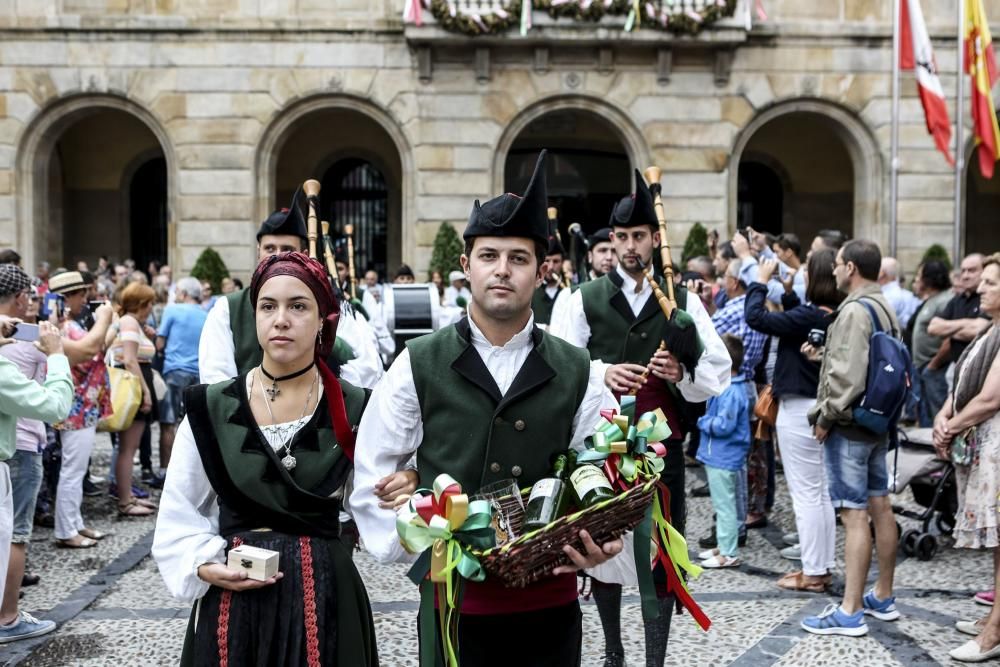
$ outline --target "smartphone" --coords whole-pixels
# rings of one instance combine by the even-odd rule
[[[45,295],[40,312],[41,319],[48,319],[51,313],[55,312],[58,318],[62,318],[64,310],[64,297],[59,294],[49,292]]]
[[[88,308],[91,314],[95,313],[98,308],[106,302],[98,300],[96,301],[88,301]]]
[[[37,324],[23,323],[18,323],[11,337],[11,339],[28,342],[33,342],[38,340],[39,336],[39,327]]]

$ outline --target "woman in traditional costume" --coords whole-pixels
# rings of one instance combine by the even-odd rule
[[[338,516],[353,459],[354,435],[365,402],[364,391],[338,380],[324,362],[335,341],[339,307],[322,265],[300,253],[286,253],[266,258],[256,269],[250,287],[258,338],[264,355],[261,365],[234,379],[190,388],[186,395],[187,417],[179,427],[168,471],[154,538],[153,555],[172,595],[194,603],[182,657],[182,665],[293,665],[359,667],[378,664],[370,605],[362,581],[340,537]],[[247,572],[227,567],[227,551],[242,544],[279,552],[278,573],[262,582],[247,578]]]

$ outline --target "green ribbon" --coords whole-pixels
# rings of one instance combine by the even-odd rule
[[[438,606],[438,629],[448,667],[458,667],[457,621],[461,583],[464,579],[480,582],[485,579],[486,573],[478,558],[472,553],[472,549],[484,550],[495,546],[496,536],[492,524],[492,507],[486,500],[470,501],[457,482],[444,473],[435,479],[432,489],[418,489],[397,515],[396,528],[402,545],[410,553],[421,553],[407,575],[421,588],[421,660],[425,665],[428,655],[426,647],[435,645],[435,624],[428,618],[433,612],[433,593],[437,590]]]
[[[602,411],[601,421],[595,425],[593,434],[585,439],[586,450],[579,455],[578,461],[603,464],[612,482],[622,488],[633,485],[640,476],[658,476],[664,467],[665,446],[660,444],[672,434],[662,409],[643,413],[638,420],[634,420],[635,408],[635,396],[623,396],[621,402],[621,414],[616,415],[613,411]],[[608,465],[610,458],[612,465]]]

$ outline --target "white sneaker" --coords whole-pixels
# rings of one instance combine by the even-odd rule
[[[704,550],[698,553],[698,558],[701,560],[706,560],[712,558],[720,553],[717,548],[710,549]]]
[[[801,549],[800,545],[797,544],[781,549],[779,553],[784,558],[790,560],[797,561],[801,561]]]
[[[782,542],[788,546],[793,546],[798,545],[800,541],[799,536],[797,532],[790,532],[782,535]]]

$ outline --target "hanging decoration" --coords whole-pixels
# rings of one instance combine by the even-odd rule
[[[662,30],[680,34],[696,34],[719,19],[734,16],[737,0],[511,0],[494,3],[491,11],[473,10],[469,0],[405,0],[404,22],[421,25],[421,8],[430,10],[439,26],[446,30],[471,36],[500,34],[518,26],[521,36],[527,35],[532,27],[532,10],[545,11],[553,18],[595,22],[606,16],[625,17],[624,30],[629,31],[645,28]],[[759,20],[766,20],[761,0],[756,0],[755,6]]]

